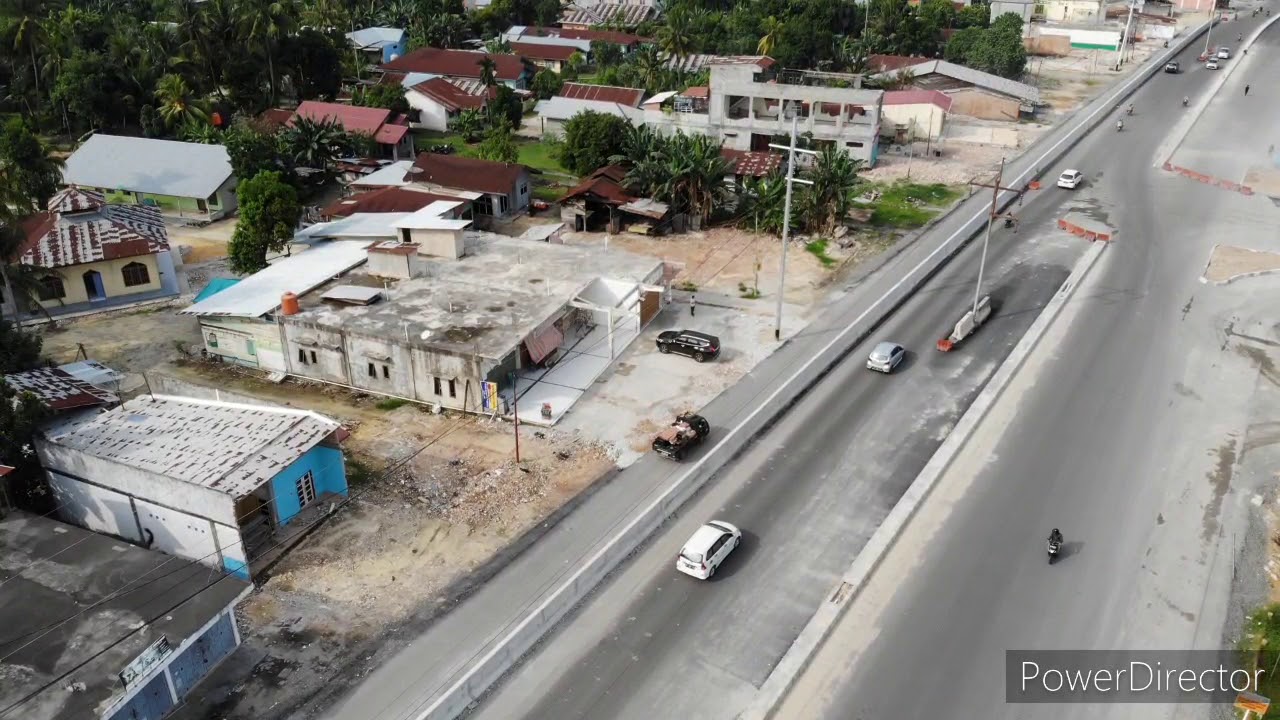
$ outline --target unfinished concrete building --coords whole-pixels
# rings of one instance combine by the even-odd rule
[[[811,134],[818,145],[833,144],[843,149],[852,157],[873,166],[877,158],[883,90],[862,89],[860,75],[779,69],[770,57],[724,57],[710,61],[710,84],[704,102],[697,102],[703,88],[692,88],[684,93],[662,93],[643,104],[645,124],[665,134],[697,132],[721,138],[726,148],[744,151],[765,151],[774,139],[789,136],[791,125],[789,113],[797,113],[799,119],[798,134]]]

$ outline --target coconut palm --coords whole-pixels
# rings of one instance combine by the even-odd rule
[[[479,63],[480,67],[479,81],[487,88],[491,88],[497,85],[496,70],[496,63],[487,53]]]
[[[171,73],[160,78],[154,95],[159,102],[158,111],[168,127],[197,121],[207,123],[209,115],[202,101],[196,98],[184,78],[179,75]]]
[[[696,39],[693,33],[694,17],[681,5],[667,16],[665,24],[658,30],[656,38],[658,46],[672,57],[683,57],[694,52],[696,48]]]
[[[772,15],[763,19],[761,23],[762,36],[759,41],[757,47],[757,52],[761,55],[770,55],[775,47],[778,39],[784,27],[784,23]]]
[[[45,12],[43,0],[5,0],[0,11],[9,21],[5,39],[11,44],[9,49],[15,58],[23,57],[31,74],[34,86],[34,96],[37,109],[40,102],[40,70],[38,56],[42,55],[46,45],[47,37],[41,20]]]
[[[274,105],[276,99],[277,81],[274,69],[274,60],[280,40],[288,36],[294,28],[298,14],[294,0],[237,0],[237,10],[244,38],[257,45],[267,59],[269,83],[269,101]]]
[[[327,171],[336,159],[347,154],[352,146],[351,139],[335,119],[327,118],[319,121],[303,117],[296,117],[291,126],[282,132],[282,143],[288,155],[297,166]]]
[[[780,235],[785,217],[785,200],[786,184],[781,172],[776,172],[762,178],[754,178],[747,181],[739,195],[741,215],[738,225],[756,232],[766,232]],[[795,217],[793,216],[791,225],[795,228]]]
[[[632,56],[630,64],[634,70],[636,83],[651,92],[659,90],[659,82],[662,75],[664,63],[658,48],[652,45],[645,45],[638,49]]]
[[[487,53],[498,54],[509,54],[513,51],[510,44],[506,39],[499,37],[495,37],[486,42],[484,46]]]

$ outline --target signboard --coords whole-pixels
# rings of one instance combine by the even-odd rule
[[[154,642],[124,668],[119,677],[126,689],[141,678],[146,677],[150,672],[154,668],[172,652],[172,648],[166,636],[162,636]]]
[[[498,387],[497,383],[481,381],[481,401],[482,409],[487,412],[494,412],[498,407]]]
[[[1253,693],[1247,692],[1240,692],[1235,703],[1236,708],[1246,711],[1246,713],[1256,713],[1260,716],[1265,715],[1269,707],[1269,699]]]

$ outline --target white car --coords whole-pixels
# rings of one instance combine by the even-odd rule
[[[1057,181],[1057,187],[1068,189],[1075,189],[1083,182],[1084,178],[1083,174],[1079,171],[1074,169],[1068,169],[1061,174]]]
[[[1231,55],[1229,48],[1223,47],[1224,48],[1219,48],[1216,55],[1218,59],[1229,59]]]
[[[712,520],[698,529],[682,548],[676,562],[676,569],[681,572],[699,579],[709,579],[728,556],[741,542],[741,532],[735,525],[719,520]]]
[[[1217,58],[1212,58],[1206,63],[1205,68],[1208,70],[1215,70],[1219,69],[1219,64]]]
[[[899,344],[892,342],[879,342],[869,355],[866,368],[885,373],[891,373],[902,361],[905,357],[905,349]]]

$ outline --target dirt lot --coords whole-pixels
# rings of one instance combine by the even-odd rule
[[[144,385],[142,374],[163,366],[186,354],[178,348],[198,348],[202,341],[197,322],[193,318],[176,313],[185,304],[175,303],[151,306],[141,310],[126,309],[59,321],[55,327],[42,326],[44,355],[60,364],[72,362],[80,358],[81,345],[89,359],[93,359],[126,373],[127,377],[121,388],[125,394],[139,389]]]
[[[1280,254],[1232,246],[1217,245],[1214,249],[1204,273],[1202,277],[1209,282],[1217,284],[1224,284],[1240,278],[1260,274],[1280,271]]]
[[[995,173],[1002,157],[1013,157],[1019,150],[1000,147],[952,142],[941,147],[942,157],[931,157],[926,152],[929,147],[926,143],[916,142],[913,156],[901,153],[881,155],[875,168],[861,174],[863,178],[878,182],[891,182],[909,177],[910,182],[925,183],[941,183],[951,185],[964,185],[974,178]]]
[[[352,501],[271,569],[265,582],[240,608],[245,646],[193,699],[180,717],[257,718],[276,703],[297,705],[331,682],[333,672],[346,661],[393,651],[398,629],[407,636],[486,575],[479,571],[504,552],[514,552],[513,541],[526,535],[614,467],[607,451],[572,434],[524,428],[521,441],[521,465],[515,464],[512,426],[470,417],[433,415],[416,405],[378,410],[378,399],[308,382],[274,385],[233,367],[188,360],[165,371],[183,380],[327,414],[340,420],[353,434],[345,441]],[[288,684],[276,684],[287,671]]]
[[[184,264],[194,264],[226,256],[226,246],[235,229],[238,219],[234,217],[217,221],[202,227],[177,224],[167,224],[170,245],[190,250],[181,250]]]

